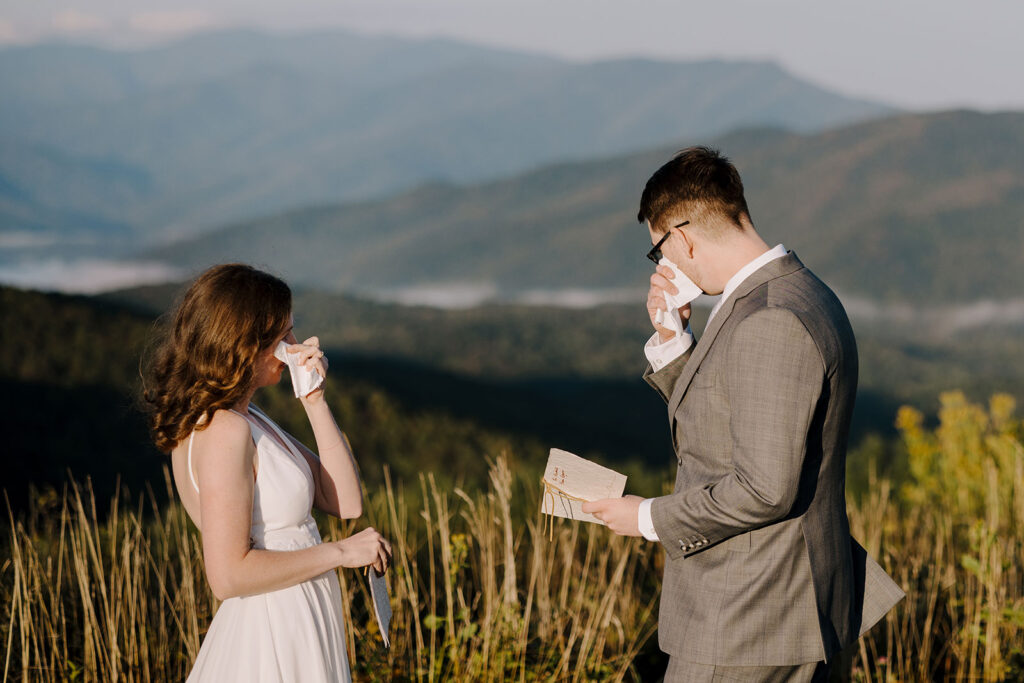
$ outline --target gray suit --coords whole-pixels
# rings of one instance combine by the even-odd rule
[[[845,455],[858,371],[854,336],[843,307],[834,294],[791,253],[758,269],[723,304],[694,348],[656,373],[649,366],[644,377],[666,400],[678,466],[674,493],[652,501],[652,522],[667,553],[659,615],[659,644],[664,651],[685,661],[732,666],[791,665],[829,659],[882,617],[904,594],[850,536],[845,499]]]

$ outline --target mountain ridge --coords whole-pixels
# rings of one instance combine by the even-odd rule
[[[891,113],[885,105],[835,94],[799,79],[772,62],[708,60],[685,62],[631,59],[581,63],[442,40],[414,40],[331,32],[286,36],[243,32],[202,36],[137,53],[59,45],[50,54],[45,46],[0,49],[0,89],[8,99],[0,114],[0,174],[38,200],[38,206],[0,188],[0,231],[26,230],[58,236],[80,230],[104,238],[103,225],[125,225],[135,240],[198,233],[224,223],[310,203],[386,196],[434,178],[463,183],[501,177],[563,159],[589,159],[656,145],[681,137],[717,134],[736,126],[772,124],[805,131]],[[98,170],[82,182],[81,171],[98,161],[135,172],[143,182],[125,184],[120,174]],[[46,162],[57,154],[70,161],[66,173]]]
[[[796,250],[811,269],[844,293],[886,303],[932,304],[1018,297],[1024,286],[1024,252],[1019,248],[1024,202],[1024,112],[988,114],[956,109],[949,112],[902,115],[808,135],[763,128],[732,133],[712,141],[737,163],[745,184],[753,220],[766,240]],[[161,248],[145,255],[192,268],[223,260],[242,260],[266,264],[305,286],[366,293],[394,288],[463,284],[489,285],[501,291],[571,288],[645,288],[649,269],[642,257],[648,237],[635,220],[635,210],[645,179],[685,143],[594,161],[555,164],[502,180],[473,185],[429,184],[388,199],[305,209],[235,224],[202,237]]]

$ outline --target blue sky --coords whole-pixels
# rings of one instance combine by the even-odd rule
[[[637,55],[673,59],[714,57],[772,59],[804,78],[848,94],[875,98],[908,108],[929,109],[963,106],[984,109],[1024,109],[1024,86],[1020,74],[1024,48],[1018,32],[1024,24],[1024,4],[1018,0],[865,0],[841,3],[804,0],[728,0],[696,3],[677,0],[478,0],[311,0],[286,4],[277,0],[91,0],[87,3],[62,0],[4,0],[0,8],[0,43],[28,43],[50,39],[128,46],[152,44],[196,31],[241,26],[288,32],[335,27],[398,35],[444,36],[585,60]]]

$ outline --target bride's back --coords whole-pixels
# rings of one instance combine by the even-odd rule
[[[198,529],[202,530],[201,515],[201,510],[198,491],[192,486],[189,476],[187,459],[188,441],[186,440],[175,447],[171,453],[171,463],[172,475],[177,493],[186,512]]]
[[[198,459],[210,456],[206,451],[211,446],[208,442],[216,439],[208,439],[212,432],[219,432],[226,428],[232,428],[244,431],[247,436],[249,432],[248,420],[232,410],[219,410],[214,413],[209,430],[197,429],[173,448],[170,454],[174,484],[184,508],[195,525],[202,531],[201,503],[199,494]],[[256,464],[254,459],[253,464],[253,473],[255,478]]]

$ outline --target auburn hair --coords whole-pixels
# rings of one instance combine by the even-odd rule
[[[242,399],[253,387],[255,362],[260,352],[270,348],[289,328],[292,303],[291,289],[281,279],[245,264],[224,264],[208,268],[188,287],[169,316],[164,319],[155,350],[144,365],[142,398],[148,415],[151,437],[159,450],[169,452],[194,430],[205,428],[217,410],[229,408]]]

